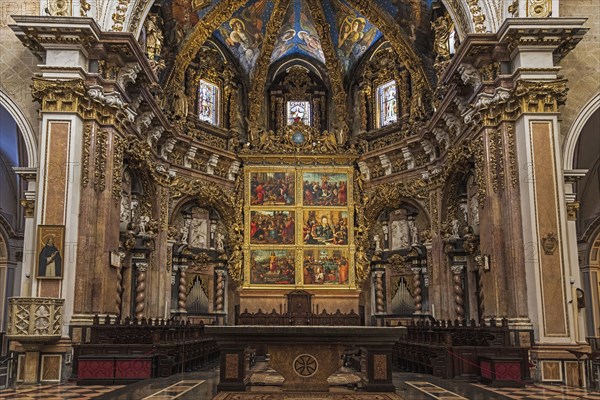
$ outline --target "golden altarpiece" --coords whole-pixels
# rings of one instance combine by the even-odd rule
[[[36,172],[37,198],[26,200],[30,228],[40,226],[40,239],[31,234],[28,250],[35,254],[52,245],[64,254],[61,273],[41,262],[54,276],[39,273],[38,261],[32,262],[22,295],[12,305],[14,349],[25,355],[24,382],[39,382],[39,354],[58,354],[65,359],[72,343],[82,343],[94,315],[127,318],[175,318],[233,325],[241,314],[287,313],[286,295],[299,289],[312,295],[313,313],[358,314],[363,325],[394,325],[416,319],[488,321],[503,316],[514,329],[534,330],[537,349],[531,357],[557,366],[582,347],[582,331],[573,298],[575,287],[567,281],[574,255],[568,244],[565,192],[556,170],[558,108],[565,102],[566,83],[553,64],[575,46],[585,32],[580,19],[545,19],[535,30],[527,19],[506,20],[497,33],[486,33],[482,20],[472,19],[479,33],[467,36],[464,18],[452,19],[440,1],[431,9],[414,1],[392,20],[383,6],[360,0],[339,1],[334,13],[325,7],[331,1],[223,1],[202,11],[153,4],[147,17],[131,20],[133,33],[102,31],[92,18],[36,17],[15,16],[12,29],[25,46],[45,60],[31,88],[41,114],[40,166]],[[257,4],[268,3],[268,19],[251,18]],[[50,312],[39,330],[37,309]],[[62,247],[48,241],[51,226]],[[411,37],[397,21],[413,24]],[[122,31],[124,14],[112,16]],[[532,243],[534,256],[517,243]],[[302,30],[290,22],[303,20]]]

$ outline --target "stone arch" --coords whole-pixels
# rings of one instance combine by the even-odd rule
[[[19,131],[20,131],[26,148],[27,158],[27,167],[32,168],[36,168],[38,165],[38,153],[37,138],[31,125],[17,104],[0,88],[0,105],[6,109],[8,113],[12,116],[16,123]]]
[[[597,92],[585,105],[581,110],[571,125],[565,139],[563,146],[563,170],[572,170],[574,166],[576,148],[582,131],[589,119],[600,107],[600,92]]]

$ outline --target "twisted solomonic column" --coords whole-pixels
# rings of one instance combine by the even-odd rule
[[[462,272],[465,266],[461,265],[452,265],[451,268],[453,275],[453,285],[455,306],[455,310],[456,314],[459,319],[464,319],[464,292],[462,282]]]
[[[374,273],[375,301],[376,313],[385,313],[385,302],[383,282],[383,277],[384,271],[375,271]]]
[[[415,309],[414,313],[417,314],[422,311],[422,299],[421,292],[422,294],[421,283],[421,276],[420,278],[421,271],[421,267],[415,267],[410,269],[413,273],[413,298]]]
[[[217,270],[216,273],[217,280],[216,281],[215,305],[215,312],[224,312],[224,301],[225,287],[226,271],[221,270]]]
[[[186,272],[187,266],[179,266],[180,275],[179,279],[178,296],[178,313],[187,313],[187,306],[186,301],[187,297],[186,292],[187,280],[187,276]]]
[[[144,316],[145,304],[145,298],[146,282],[145,284],[146,276],[146,272],[148,265],[147,263],[136,263],[138,276],[137,277],[136,295],[135,302],[136,306],[135,311],[135,318],[140,319]]]

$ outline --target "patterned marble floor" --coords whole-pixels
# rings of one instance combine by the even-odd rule
[[[73,384],[67,384],[65,385],[46,385],[34,387],[0,390],[0,399],[15,400],[30,400],[34,399],[57,400],[73,399],[82,400],[91,399],[115,391],[125,386],[77,386]]]
[[[600,392],[594,392],[582,389],[572,388],[568,388],[563,386],[543,385],[530,386],[523,388],[491,388],[484,385],[474,384],[474,386],[505,396],[511,399],[521,399],[525,400],[534,399],[545,399],[566,400],[570,399],[593,400],[600,400]]]
[[[397,389],[396,396],[387,396],[350,391],[346,385],[353,383],[357,376],[340,374],[331,377],[332,390],[337,392],[316,397],[305,394],[295,394],[291,397],[272,392],[277,391],[280,384],[281,376],[266,368],[258,368],[252,392],[245,392],[255,397],[245,397],[240,393],[220,394],[214,400],[253,400],[257,398],[264,400],[296,400],[300,398],[312,400],[397,400],[401,399],[418,400],[430,400],[434,399],[445,400],[502,400],[511,399],[534,400],[600,400],[600,392],[596,392],[558,386],[543,385],[523,388],[492,388],[484,385],[455,380],[443,380],[427,375],[394,372],[393,382]],[[0,400],[31,400],[35,399],[58,400],[74,399],[83,400],[93,399],[100,400],[205,400],[212,399],[217,393],[219,370],[213,366],[203,371],[181,374],[167,378],[143,381],[127,386],[76,386],[72,384],[62,385],[48,385],[31,388],[22,388],[15,390],[0,390]]]

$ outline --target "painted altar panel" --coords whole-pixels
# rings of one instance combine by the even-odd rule
[[[293,171],[287,171],[281,170],[279,171],[260,171],[250,173],[250,198],[249,200],[251,205],[294,205],[295,201],[295,175]]]
[[[321,171],[315,172],[306,170],[303,174],[303,205],[308,206],[347,206],[348,202],[348,173],[327,172]]]
[[[250,244],[295,244],[295,211],[285,210],[252,210],[250,213]]]
[[[244,266],[244,287],[271,289],[286,287],[336,288],[345,289],[355,288],[354,255],[354,238],[352,182],[349,178],[353,172],[352,167],[273,166],[269,167],[247,166],[244,173],[246,190],[244,212],[245,217]]]
[[[251,250],[249,254],[250,268],[250,283],[260,285],[269,284],[284,285],[295,284],[295,251],[289,250],[261,249],[263,250]]]

